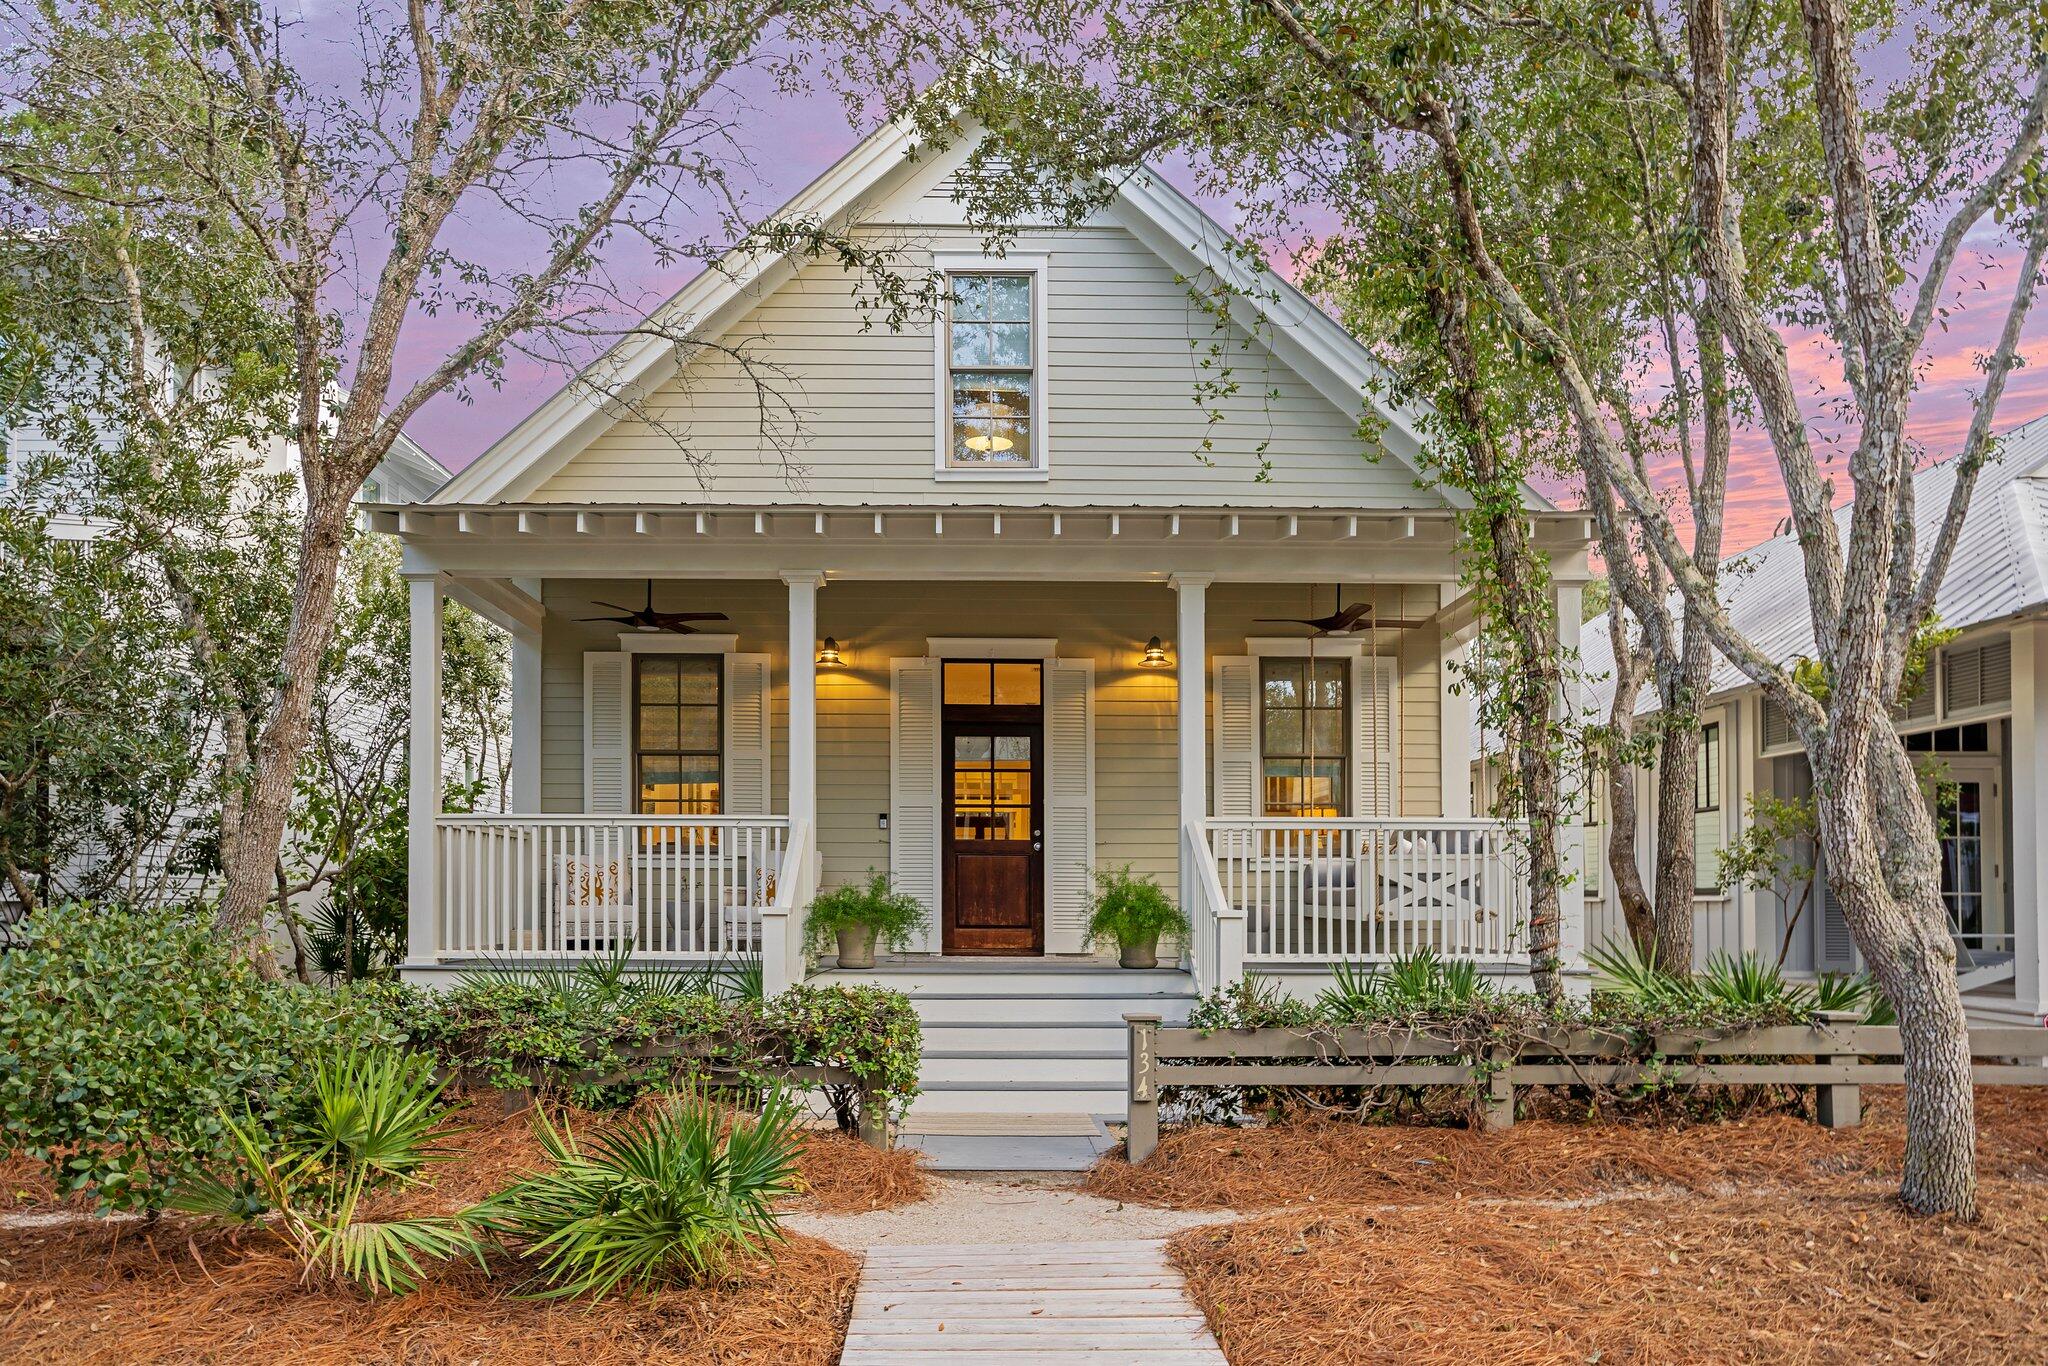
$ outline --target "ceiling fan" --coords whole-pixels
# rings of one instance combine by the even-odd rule
[[[1313,636],[1347,636],[1359,629],[1410,628],[1424,624],[1418,619],[1377,617],[1372,603],[1368,601],[1354,603],[1347,607],[1341,602],[1342,588],[1335,589],[1338,610],[1330,615],[1313,618],[1257,618],[1261,624],[1298,624],[1310,627]]]
[[[625,615],[577,619],[586,622],[615,622],[643,632],[663,632],[692,635],[697,629],[692,623],[708,621],[727,621],[727,615],[721,612],[657,612],[652,605],[652,579],[647,582],[647,603],[642,609],[634,609],[603,601],[594,601],[593,605],[612,608]]]

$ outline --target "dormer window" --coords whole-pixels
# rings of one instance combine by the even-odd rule
[[[946,267],[948,295],[940,359],[942,425],[938,469],[999,475],[1036,472],[1045,467],[1041,267],[1036,264],[992,259],[985,265]]]

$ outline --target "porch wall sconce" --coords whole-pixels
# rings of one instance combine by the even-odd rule
[[[1147,641],[1139,661],[1140,667],[1151,668],[1168,668],[1172,662],[1159,637],[1154,635]]]
[[[834,637],[826,636],[815,657],[815,664],[822,668],[844,668],[844,660]]]

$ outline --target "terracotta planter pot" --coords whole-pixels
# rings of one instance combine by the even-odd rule
[[[874,928],[869,926],[852,926],[838,930],[838,966],[842,968],[865,969],[874,967],[876,933]]]
[[[1120,944],[1120,962],[1122,967],[1128,969],[1149,969],[1158,967],[1157,945],[1158,937],[1154,936],[1143,941]]]

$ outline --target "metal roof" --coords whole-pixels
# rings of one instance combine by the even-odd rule
[[[2000,439],[1999,450],[1980,472],[1954,556],[1935,598],[1940,625],[1962,630],[2048,604],[2048,416],[2014,428]],[[1803,558],[1795,535],[1787,533],[1721,561],[1720,596],[1733,625],[1775,661],[1785,665],[1816,652],[1805,590]],[[1946,511],[1957,469],[1953,459],[1918,470],[1914,476],[1916,544],[1924,555]],[[1583,626],[1581,657],[1598,714],[1605,715],[1612,696],[1613,655],[1608,616],[1604,614]],[[1717,694],[1749,687],[1749,679],[1727,660],[1716,657],[1710,692]],[[1646,685],[1639,711],[1656,710],[1655,689]],[[1848,506],[1835,513],[1846,536]],[[1682,609],[1674,592],[1672,614],[1682,618]]]

